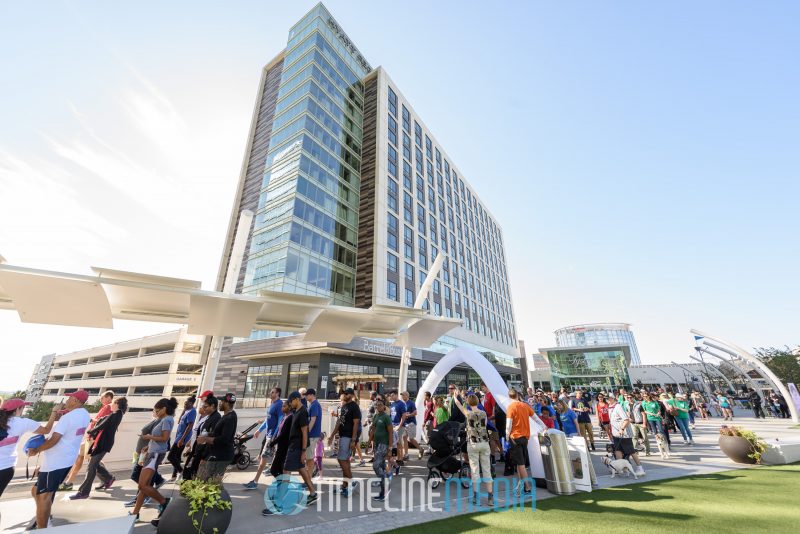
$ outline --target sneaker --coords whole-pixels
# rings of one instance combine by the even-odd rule
[[[350,492],[349,488],[345,487],[343,487],[337,492],[344,497],[349,497],[351,493]]]
[[[250,481],[247,483],[243,484],[243,488],[246,490],[253,490],[257,489],[258,485],[255,481]]]
[[[165,482],[166,484],[166,479],[164,479],[162,478],[160,482],[154,485],[154,489],[158,489],[164,485]]]
[[[155,527],[158,527],[160,519],[155,519],[150,521],[151,525]]]
[[[638,475],[642,476],[646,475],[646,474],[642,466],[636,466],[634,469],[635,473]]]
[[[394,473],[395,475],[399,475],[400,473],[400,467],[398,464],[394,469]]]
[[[488,506],[493,508],[495,505],[494,497],[493,493],[489,493],[488,496]]]
[[[359,467],[362,467],[366,465],[366,461],[362,459],[358,464]]]
[[[683,440],[683,444],[686,445],[690,444],[689,443],[689,441],[687,440]]]
[[[409,455],[407,454],[403,457],[403,461],[408,461],[409,459]]]
[[[591,449],[592,451],[596,451],[595,444],[593,443],[591,443]]]
[[[316,493],[309,495],[306,501],[306,506],[309,506],[315,503],[318,499],[318,495],[319,494]]]
[[[69,491],[73,489],[73,484],[71,483],[63,483],[59,486],[57,491]]]
[[[359,485],[359,481],[357,480],[352,480],[350,483],[350,489],[351,491],[355,491],[358,487]]]
[[[134,498],[124,503],[124,507],[131,507],[135,506],[136,501],[136,497],[134,497]]]
[[[134,516],[135,518],[135,522],[139,522],[140,520],[139,514],[133,514],[132,512],[128,512],[128,516]]]
[[[692,438],[690,441],[689,439],[689,443],[690,445],[694,445],[695,443]]]
[[[275,514],[272,512],[269,508],[266,508],[262,510],[261,515],[267,517]]]
[[[144,501],[143,502],[143,506],[151,506],[153,502],[151,497],[146,497]]]
[[[421,447],[420,449],[419,447],[418,452],[418,459],[422,459],[423,457],[424,452]]]
[[[167,497],[164,503],[159,505],[158,508],[158,518],[160,518],[164,511],[167,507],[168,506],[171,499]]]
[[[116,479],[113,475],[110,480],[105,484],[104,485],[104,489],[107,490],[111,489],[111,488],[116,481]]]
[[[380,502],[384,502],[386,499],[386,495],[384,494],[379,494],[379,495],[372,497],[373,501]]]
[[[79,492],[75,494],[70,496],[69,497],[70,500],[82,500],[87,499],[89,498],[89,494],[83,494]]]
[[[376,481],[372,481],[371,484],[372,487],[379,487],[381,484],[382,483],[378,480],[374,480]]]

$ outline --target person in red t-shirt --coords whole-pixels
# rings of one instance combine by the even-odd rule
[[[481,390],[483,394],[482,404],[487,415],[488,426],[492,427],[488,429],[490,449],[492,457],[501,450],[498,432],[497,430],[492,430],[492,428],[496,429],[495,418],[496,401],[491,393],[485,383],[481,382]]]
[[[59,486],[59,491],[67,491],[73,488],[74,481],[81,469],[85,458],[89,456],[89,450],[92,441],[87,434],[80,448],[79,453],[73,466],[66,480]],[[112,402],[114,398],[114,392],[109,390],[104,392],[100,398],[101,406],[100,410],[92,418],[86,432],[92,429],[102,418],[109,416],[112,412]]]
[[[598,418],[598,422],[601,427],[607,434],[609,441],[613,441],[611,432],[609,407],[604,394],[600,393],[598,396],[598,402],[596,408]]]

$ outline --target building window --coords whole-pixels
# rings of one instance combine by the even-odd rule
[[[414,305],[415,296],[413,290],[408,288],[406,288],[405,293],[405,305],[408,307],[413,307]]]
[[[298,364],[290,364],[289,371],[289,380],[287,389],[287,393],[297,391],[301,388],[308,388],[309,363],[300,363]]]
[[[398,257],[391,253],[387,253],[387,264],[389,271],[397,273],[398,271]]]
[[[413,265],[409,263],[405,263],[405,278],[413,282],[414,278],[414,269]]]
[[[387,232],[387,239],[389,248],[397,252],[398,250],[398,240],[396,235],[391,232]]]
[[[255,365],[248,368],[247,376],[245,386],[245,398],[260,399],[265,399],[272,388],[276,387],[280,387],[283,370],[283,365]]]
[[[390,113],[396,117],[397,115],[397,97],[395,93],[390,86],[388,89],[388,104]]]
[[[387,283],[387,298],[393,300],[398,301],[397,284],[390,280]]]

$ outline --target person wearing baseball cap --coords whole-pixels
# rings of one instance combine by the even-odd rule
[[[49,433],[58,416],[59,406],[54,406],[47,423],[43,425],[31,419],[22,416],[25,407],[32,404],[18,398],[12,398],[4,401],[0,407],[0,497],[14,475],[14,469],[17,459],[17,445],[20,439],[25,434],[30,433],[41,435]]]
[[[84,407],[89,396],[85,389],[66,394],[68,398],[65,405],[65,411],[55,425],[49,438],[41,446],[29,449],[29,456],[41,455],[40,470],[35,488],[34,497],[36,505],[36,517],[37,529],[45,529],[50,518],[52,505],[57,489],[66,478],[74,463],[79,453],[84,434],[92,418]]]
[[[317,445],[322,436],[322,408],[316,397],[316,390],[312,388],[308,388],[305,393],[308,414],[309,418],[308,439],[308,443],[306,451],[306,466],[308,473],[313,473],[314,463],[314,456]]]

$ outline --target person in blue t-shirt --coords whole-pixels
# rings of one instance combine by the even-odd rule
[[[277,387],[271,390],[269,395],[271,402],[267,410],[265,419],[254,434],[254,439],[258,439],[262,432],[266,430],[264,442],[262,446],[260,461],[254,479],[247,483],[243,484],[245,489],[256,489],[258,486],[258,481],[269,460],[271,450],[267,445],[272,437],[274,437],[280,427],[280,423],[283,418],[283,411],[282,413],[283,402],[280,397],[282,392],[281,388]]]
[[[402,424],[404,419],[404,415],[407,410],[406,403],[402,400],[398,398],[398,394],[395,389],[387,394],[390,401],[390,408],[389,412],[392,423],[397,434],[397,440],[398,458],[401,462],[405,455],[403,447],[405,442],[404,438],[406,435],[406,429]]]
[[[568,407],[567,403],[563,401],[558,401],[557,406],[558,416],[564,433],[569,437],[578,435],[577,418],[577,414]]]
[[[192,395],[184,401],[183,411],[178,424],[174,442],[166,458],[173,467],[173,472],[171,481],[175,481],[178,475],[183,472],[182,459],[183,447],[188,443],[197,413],[195,407],[196,397]]]
[[[405,430],[405,436],[403,439],[403,446],[405,453],[404,459],[407,459],[409,452],[409,443],[418,450],[418,456],[421,460],[423,453],[422,449],[416,439],[417,430],[416,425],[417,408],[414,401],[410,399],[409,391],[405,391],[401,393],[402,399],[406,406],[406,412],[403,418],[402,425]]]
[[[309,419],[308,432],[308,443],[306,451],[306,461],[308,473],[314,473],[314,456],[318,442],[321,438],[322,434],[321,428],[322,424],[322,411],[320,403],[316,400],[316,391],[312,388],[307,388],[305,395]]]

